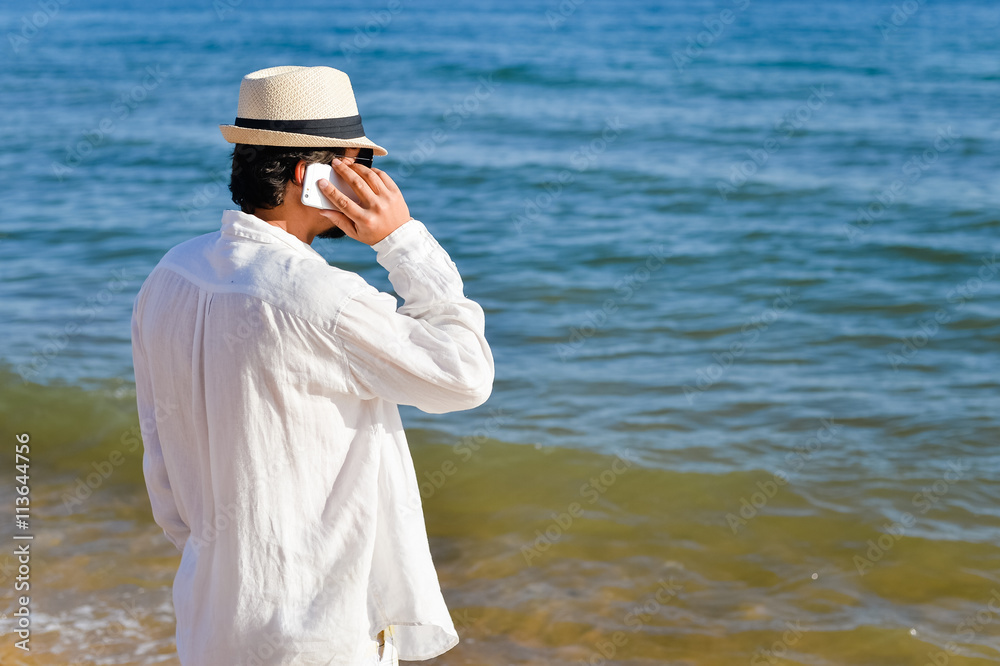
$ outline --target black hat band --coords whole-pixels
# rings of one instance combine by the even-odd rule
[[[237,117],[234,124],[239,127],[254,129],[278,131],[346,139],[351,139],[365,136],[360,114],[348,117],[320,119],[296,120],[283,120],[253,119]]]

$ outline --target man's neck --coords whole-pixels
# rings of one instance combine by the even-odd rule
[[[272,225],[282,229],[307,244],[311,244],[316,234],[305,224],[300,223],[289,215],[285,204],[271,209],[256,209],[253,214],[257,217]]]

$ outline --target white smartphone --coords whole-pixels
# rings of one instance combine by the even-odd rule
[[[340,210],[325,197],[317,185],[317,181],[324,178],[331,182],[336,188],[356,203],[360,203],[359,199],[350,184],[342,180],[333,170],[330,164],[313,163],[307,166],[303,182],[301,201],[304,205],[327,210]]]

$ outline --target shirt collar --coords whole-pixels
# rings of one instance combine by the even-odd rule
[[[327,262],[315,249],[292,234],[253,215],[237,210],[223,210],[221,231],[223,235],[247,238],[263,243],[280,242],[288,246],[298,253],[306,257],[317,259]]]

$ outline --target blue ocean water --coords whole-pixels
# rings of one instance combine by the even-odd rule
[[[987,572],[1000,544],[1000,274],[1000,7],[993,2],[710,1],[410,3],[300,3],[295,8],[238,0],[171,3],[169,8],[128,1],[78,4],[56,0],[0,9],[5,28],[0,166],[7,177],[0,254],[6,395],[36,384],[99,387],[127,400],[132,380],[128,322],[134,294],[164,251],[187,238],[216,230],[227,207],[230,150],[217,129],[234,118],[240,78],[252,70],[284,64],[329,65],[349,72],[368,136],[390,152],[377,163],[398,181],[414,216],[424,221],[454,259],[466,280],[466,293],[484,305],[498,372],[494,396],[477,412],[436,416],[405,410],[406,425],[456,440],[498,423],[488,436],[505,442],[609,454],[629,448],[650,468],[695,474],[783,472],[795,481],[809,511],[864,515],[864,521],[896,520],[914,492],[940,478],[955,459],[966,465],[961,481],[948,486],[948,509],[910,530],[926,539],[990,546]],[[344,240],[314,244],[332,263],[359,272],[382,289],[390,289],[369,248]],[[646,515],[684,510],[652,496]],[[5,434],[25,426],[4,408]],[[735,509],[746,492],[736,487],[729,502]],[[708,520],[726,530],[724,512]],[[832,439],[815,444],[828,423]]]
[[[398,4],[328,9],[323,4],[277,12],[252,3],[196,3],[159,10],[127,3],[62,7],[28,41],[7,44],[10,65],[0,80],[7,106],[2,159],[9,184],[2,251],[5,359],[30,381],[130,378],[128,314],[135,291],[164,250],[192,235],[215,230],[228,200],[228,150],[216,126],[232,120],[241,75],[261,67],[292,63],[339,65],[352,76],[367,132],[391,151],[381,165],[398,178],[415,215],[428,223],[465,273],[469,293],[485,305],[499,368],[494,404],[519,416],[504,435],[511,440],[602,447],[636,441],[653,448],[699,446],[722,466],[740,465],[732,445],[752,446],[757,434],[792,431],[824,414],[859,420],[858,451],[869,450],[901,429],[930,445],[944,430],[996,437],[997,281],[974,282],[997,248],[997,10],[991,3],[925,6],[896,27],[890,7],[851,2],[824,3],[821,8],[786,2],[608,4],[592,1],[549,6],[485,3],[472,8]],[[389,288],[366,247],[318,241],[325,256]],[[948,317],[910,357],[904,346],[940,308]],[[771,324],[753,324],[781,293],[795,302]],[[731,365],[714,357],[743,341],[744,349]],[[8,42],[27,29],[7,10]]]

